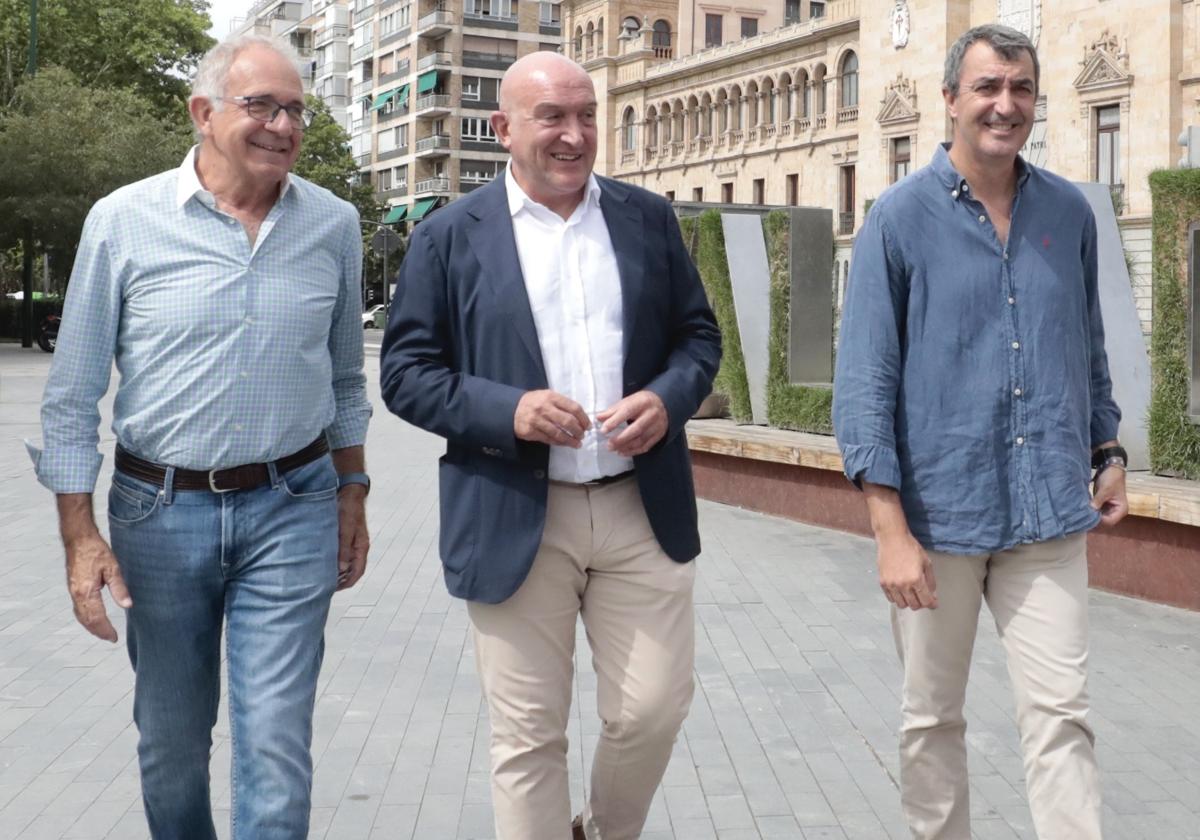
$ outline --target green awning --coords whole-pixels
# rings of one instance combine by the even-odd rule
[[[430,70],[418,77],[418,83],[417,91],[418,95],[427,93],[431,91],[436,87],[438,79],[438,74],[437,70]]]
[[[383,224],[393,224],[404,220],[407,208],[407,205],[396,205],[391,208],[383,220]]]
[[[406,83],[399,90],[397,96],[397,107],[403,107],[407,104],[409,97],[410,85]]]
[[[373,111],[379,111],[389,102],[397,91],[393,89],[378,95],[375,99],[371,109]]]
[[[433,207],[437,202],[439,198],[435,197],[418,201],[413,206],[412,210],[407,217],[407,221],[415,222],[421,220]]]

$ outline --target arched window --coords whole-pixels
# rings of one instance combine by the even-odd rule
[[[591,57],[595,49],[595,28],[593,23],[589,21],[586,28],[585,47],[585,57]]]
[[[622,32],[627,37],[631,37],[637,34],[641,28],[641,23],[636,16],[628,16],[622,22]]]
[[[826,74],[826,68],[824,64],[818,64],[814,70],[812,82],[814,91],[814,112],[817,117],[826,114],[826,85],[827,81]]]
[[[659,19],[653,24],[653,30],[652,43],[656,57],[663,58],[668,58],[672,57],[670,24],[667,20]]]
[[[852,52],[847,52],[842,62],[840,77],[840,103],[842,108],[852,108],[858,106],[858,60],[856,54]]]
[[[653,105],[648,109],[646,118],[647,136],[647,146],[652,149],[658,147],[657,112]]]
[[[803,119],[811,117],[811,87],[809,83],[809,79],[806,71],[802,69],[797,73],[795,82],[798,92],[798,116]]]
[[[582,59],[583,43],[583,27],[577,26],[575,31],[574,42],[574,55],[577,60]]]
[[[636,113],[632,106],[626,108],[623,114],[621,128],[621,146],[622,152],[633,153],[636,148]]]

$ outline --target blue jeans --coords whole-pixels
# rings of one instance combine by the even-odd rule
[[[255,489],[222,493],[173,490],[171,473],[162,488],[115,472],[108,500],[111,543],[134,603],[127,615],[127,647],[135,673],[134,719],[140,734],[138,749],[145,812],[154,840],[216,840],[209,791],[209,758],[219,701],[220,643],[225,623],[232,761],[232,837],[236,840],[304,840],[308,832],[312,778],[311,741],[316,685],[323,653],[323,631],[337,577],[336,475],[329,455],[281,475],[271,465],[271,483]]]

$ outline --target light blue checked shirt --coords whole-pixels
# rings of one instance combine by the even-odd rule
[[[107,392],[113,360],[121,374],[114,405],[113,431],[121,445],[144,459],[183,468],[210,469],[274,460],[304,447],[324,431],[333,449],[363,444],[371,411],[365,392],[361,317],[361,242],[357,214],[351,205],[301,178],[290,176],[252,245],[239,221],[220,211],[196,175],[193,148],[179,168],[124,187],[96,203],[85,223],[42,407],[44,451],[29,446],[40,482],[56,493],[93,492],[102,459],[98,451],[99,399]]]

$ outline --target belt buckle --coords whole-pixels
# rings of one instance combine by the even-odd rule
[[[216,477],[218,473],[229,472],[225,469],[213,469],[208,471],[207,475],[209,487],[212,493],[221,494],[226,492],[230,492],[237,489],[236,487],[223,488],[219,488],[216,483]]]

